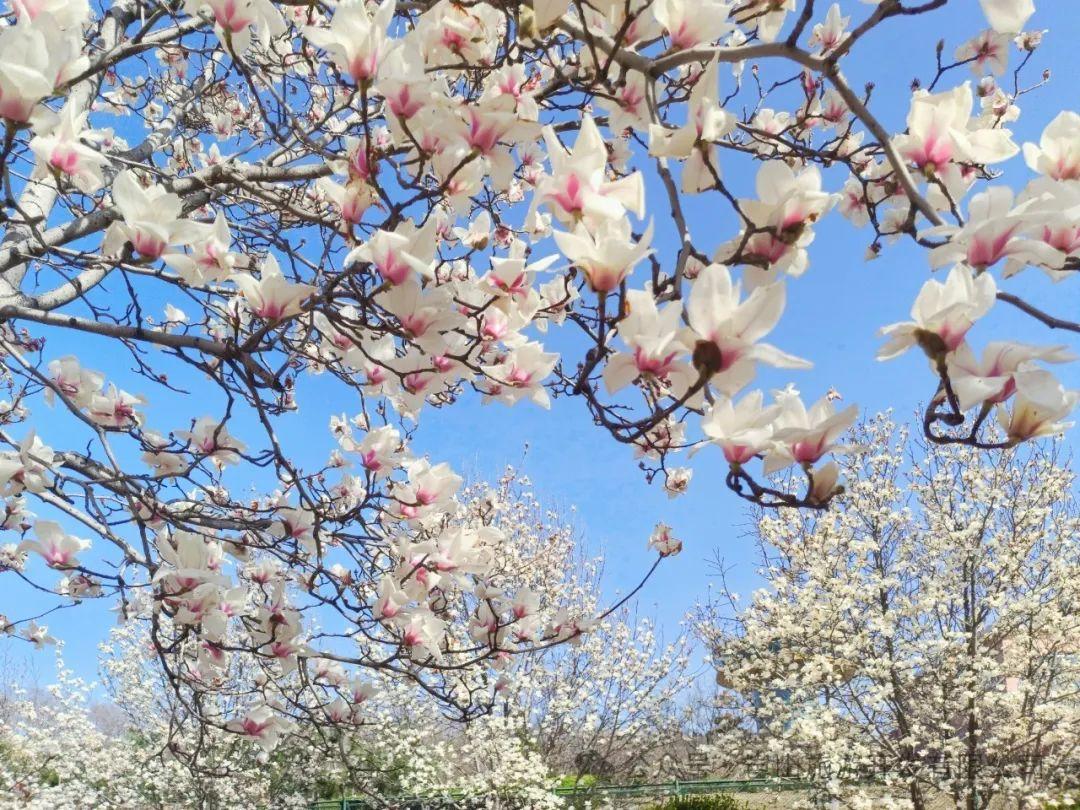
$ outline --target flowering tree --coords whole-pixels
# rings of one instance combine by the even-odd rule
[[[162,732],[169,728],[168,717],[160,714],[158,704],[147,700],[150,685],[160,681],[160,669],[138,668],[139,657],[129,663],[129,669],[148,678],[125,680],[124,708],[140,710],[136,724],[123,719],[106,729],[95,716],[90,685],[63,669],[49,690],[23,693],[7,704],[0,720],[0,790],[5,807],[56,808],[126,808],[225,807],[238,802],[277,807],[307,807],[322,774],[301,766],[311,763],[313,748],[291,740],[283,745],[282,755],[271,766],[258,762],[256,750],[236,735],[214,731],[204,737],[201,767],[193,771],[180,758],[161,755]]]
[[[756,527],[767,585],[734,615],[719,602],[703,615],[701,626],[713,650],[725,707],[745,722],[716,745],[724,756],[743,745],[750,758],[783,752],[816,767],[826,789],[858,806],[927,808],[938,793],[969,810],[987,807],[996,795],[1019,802],[1052,798],[1055,787],[1075,787],[1080,753],[1080,589],[1075,572],[1080,559],[1080,520],[1072,474],[1062,467],[1057,448],[981,456],[972,448],[908,446],[907,433],[880,416],[856,431],[869,450],[844,466],[854,483],[828,515],[762,515]],[[891,797],[854,795],[842,780],[868,774],[886,777]]]
[[[491,714],[462,725],[432,710],[411,681],[376,674],[360,693],[361,709],[339,699],[326,708],[328,723],[301,726],[280,740],[269,756],[231,733],[197,722],[158,663],[147,617],[131,619],[111,631],[102,660],[103,685],[120,718],[104,730],[92,721],[87,686],[63,670],[47,696],[27,693],[0,707],[0,744],[6,767],[1,773],[8,792],[44,806],[223,806],[242,799],[254,804],[303,804],[321,792],[378,797],[420,793],[437,795],[451,789],[482,798],[539,807],[559,805],[549,789],[558,775],[588,772],[623,776],[645,761],[656,771],[664,764],[656,753],[677,738],[679,718],[674,699],[689,683],[687,636],[664,648],[658,644],[650,625],[623,607],[568,647],[554,646],[503,662],[493,691],[486,671],[472,670],[476,682],[461,681],[461,687],[498,696]],[[571,525],[561,516],[540,506],[525,477],[509,469],[496,486],[474,485],[465,488],[457,521],[464,527],[496,526],[514,540],[499,562],[501,573],[523,592],[558,594],[549,601],[522,598],[520,608],[552,624],[560,616],[598,614],[599,560],[584,557]],[[203,696],[202,714],[233,714],[251,674],[243,672],[244,658],[234,658],[226,676],[230,682]],[[468,637],[486,632],[467,611],[459,611],[448,628],[448,635]],[[312,678],[323,684],[344,684],[345,668],[332,662],[319,662]],[[293,694],[275,694],[275,702],[289,704]]]
[[[150,615],[157,658],[195,719],[271,747],[293,725],[323,723],[330,707],[361,694],[313,677],[325,665],[400,675],[466,718],[484,710],[490,697],[461,687],[459,675],[513,652],[577,636],[582,622],[536,627],[496,574],[504,538],[494,529],[461,530],[451,520],[460,479],[447,465],[412,456],[408,439],[421,412],[453,404],[471,389],[491,403],[548,405],[551,395],[580,397],[598,428],[640,451],[646,471],[675,495],[688,485],[691,468],[672,466],[680,450],[714,441],[730,463],[727,485],[758,504],[823,508],[837,491],[836,465],[818,466],[856,414],[824,398],[808,409],[791,386],[767,404],[759,391],[741,395],[759,364],[796,369],[809,362],[763,341],[785,309],[784,276],[806,271],[815,222],[832,207],[874,227],[876,247],[900,237],[927,247],[931,266],[952,266],[947,282],[928,281],[908,323],[890,327],[884,356],[921,346],[939,382],[925,425],[933,440],[1011,444],[1052,430],[1076,400],[1039,364],[1067,359],[1063,349],[996,343],[978,360],[964,336],[999,298],[1065,330],[1080,328],[997,289],[992,267],[1010,276],[1031,265],[1061,279],[1076,269],[1077,115],[1064,111],[1024,153],[1036,176],[1016,199],[991,168],[1020,151],[1008,132],[1017,94],[993,83],[1011,57],[1026,65],[1040,35],[1021,31],[1033,12],[1032,0],[983,0],[953,61],[912,97],[906,132],[890,134],[842,73],[845,57],[886,33],[897,16],[929,15],[947,0],[872,2],[854,18],[810,0],[589,0],[365,2],[13,0],[0,33],[1,184],[0,317],[6,399],[0,465],[5,529],[24,536],[3,554],[11,577],[71,600],[114,599],[122,615]],[[206,714],[202,700],[236,656],[252,677],[230,717]],[[690,237],[686,213],[696,198],[730,207],[730,236],[715,245]],[[299,407],[329,400],[349,411],[330,424],[334,448],[296,437]],[[758,161],[756,195],[739,200],[724,183],[720,156]],[[798,464],[803,486],[782,491],[754,478],[759,457],[767,473]],[[489,631],[457,644],[447,631],[453,604]],[[50,638],[32,615],[9,615],[2,626],[37,645]],[[842,191],[823,189],[823,165],[849,170]],[[1008,434],[1001,442],[986,439],[983,424],[996,408]],[[559,326],[574,334],[562,356],[543,343]],[[743,80],[748,61],[773,74],[772,84]],[[957,76],[966,66],[976,70],[980,98]],[[661,557],[678,546],[661,528],[655,539]],[[665,252],[654,232],[677,238]]]

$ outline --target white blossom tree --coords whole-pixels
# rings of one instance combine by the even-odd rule
[[[858,807],[938,807],[941,794],[967,810],[984,809],[1001,796],[1026,809],[1077,787],[1080,770],[1080,522],[1073,477],[1058,446],[985,455],[971,448],[915,445],[887,416],[878,416],[854,432],[863,450],[843,464],[851,485],[827,514],[760,515],[756,529],[765,586],[743,606],[731,592],[701,613],[699,625],[713,651],[723,707],[743,722],[713,745],[719,757],[742,751],[750,765],[778,755],[790,757],[828,792]],[[887,796],[843,784],[865,777],[883,778]]]
[[[57,609],[106,598],[125,616],[149,615],[156,656],[192,721],[270,747],[297,725],[318,725],[352,693],[313,677],[332,664],[347,668],[350,682],[388,673],[411,680],[438,705],[469,718],[486,712],[494,696],[466,687],[506,655],[578,636],[590,617],[539,628],[513,614],[517,596],[497,574],[505,539],[497,531],[454,528],[459,478],[447,464],[413,455],[410,441],[420,415],[464,399],[545,408],[553,396],[578,397],[597,428],[639,451],[646,474],[676,496],[692,479],[679,453],[715,442],[730,464],[726,485],[755,504],[824,509],[837,490],[836,467],[822,463],[856,413],[825,396],[807,409],[796,389],[745,393],[759,365],[801,370],[814,347],[764,343],[786,308],[785,276],[807,272],[816,222],[834,208],[872,231],[872,254],[899,238],[926,248],[929,267],[950,267],[946,281],[928,280],[907,322],[888,327],[884,358],[917,346],[928,355],[936,388],[923,428],[932,440],[984,447],[1021,442],[1056,430],[1078,399],[1045,366],[1070,359],[1064,348],[996,341],[978,353],[965,338],[998,300],[1068,333],[1080,324],[1036,307],[1026,297],[1036,268],[1057,281],[1078,269],[1076,113],[1064,109],[1022,153],[1028,168],[997,174],[1021,150],[1009,130],[1041,32],[1026,29],[1033,0],[982,0],[924,88],[899,100],[910,109],[905,132],[887,132],[870,97],[845,78],[846,58],[886,40],[899,17],[920,18],[936,40],[933,14],[948,0],[866,2],[850,15],[812,0],[535,0],[531,2],[424,0],[10,0],[0,31],[0,340],[5,398],[0,429],[5,578],[23,592],[53,592]],[[40,611],[22,612],[20,597],[4,603],[2,628],[38,646],[51,640]],[[741,198],[725,184],[722,161],[752,161],[757,189]],[[251,680],[229,693],[232,715],[209,711],[233,657]],[[692,236],[687,224],[693,203],[720,209],[708,237]],[[327,403],[342,412],[321,446],[308,415]],[[468,639],[448,633],[453,605],[490,632]],[[795,466],[802,485],[780,491],[758,473]],[[661,557],[678,546],[662,529],[655,544]],[[991,439],[985,427],[995,411],[1005,436]],[[846,176],[829,189],[823,166]],[[993,78],[1013,67],[1012,88]]]

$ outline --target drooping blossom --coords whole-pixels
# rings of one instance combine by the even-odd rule
[[[1080,398],[1080,392],[1067,389],[1051,374],[1041,368],[1018,372],[1014,375],[1016,394],[1012,401],[1010,410],[1003,405],[998,406],[997,419],[1011,442],[1027,441],[1033,438],[1064,432],[1071,425],[1062,421],[1074,410]]]
[[[1025,238],[1037,227],[1029,221],[1025,211],[1026,205],[1014,207],[1012,190],[1004,186],[994,186],[972,197],[968,206],[968,221],[962,226],[939,226],[923,232],[928,236],[948,238],[944,244],[930,251],[930,264],[934,269],[961,262],[977,271],[982,271],[1006,259],[1006,274],[1011,275],[1030,264],[1058,264],[1063,256],[1050,245],[1038,238]]]

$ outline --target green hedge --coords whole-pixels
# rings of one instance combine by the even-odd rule
[[[746,806],[728,794],[712,794],[710,795],[686,796],[672,797],[660,803],[651,806],[648,810],[743,810]]]

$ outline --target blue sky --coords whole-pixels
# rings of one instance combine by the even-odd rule
[[[705,595],[712,574],[708,562],[718,551],[729,565],[728,582],[745,594],[758,584],[743,503],[723,487],[724,466],[719,451],[703,450],[693,459],[694,477],[688,494],[671,501],[659,486],[647,486],[629,450],[595,429],[581,400],[555,400],[550,413],[531,406],[483,406],[472,397],[452,408],[424,411],[414,450],[445,460],[470,477],[495,477],[507,463],[524,468],[542,499],[561,507],[576,506],[575,520],[591,549],[605,553],[607,594],[633,587],[652,561],[645,542],[658,519],[671,524],[684,543],[684,553],[665,562],[640,597],[646,613],[653,611],[670,634],[684,613]],[[899,419],[907,418],[934,389],[925,359],[913,352],[886,364],[874,360],[880,325],[906,319],[916,292],[929,275],[925,253],[904,242],[888,248],[880,259],[867,264],[862,258],[871,237],[833,212],[818,225],[806,275],[788,282],[788,310],[768,341],[816,363],[810,372],[762,372],[754,387],[773,388],[794,380],[809,403],[835,385],[847,403],[857,403],[867,413],[893,406]],[[928,17],[892,20],[859,44],[844,70],[855,89],[872,80],[876,84],[871,107],[891,132],[902,130],[911,79],[933,77],[935,39],[944,35],[948,57],[961,39],[985,26],[976,0],[958,0]],[[1025,72],[1025,85],[1037,82],[1044,67],[1054,70],[1050,85],[1020,99],[1022,117],[1013,126],[1015,141],[1034,140],[1061,108],[1080,109],[1080,60],[1075,43],[1080,35],[1080,14],[1075,0],[1042,0],[1029,28],[1049,28],[1050,32]],[[354,402],[338,399],[319,381],[299,392],[300,411],[281,423],[285,446],[317,448],[300,463],[317,464],[331,445],[326,426],[329,413],[355,412]],[[65,658],[79,673],[94,674],[96,647],[112,620],[102,604],[64,612],[46,620],[54,634],[66,640]],[[976,346],[997,338],[1046,343],[1069,341],[1000,304],[970,334]],[[1053,285],[1035,270],[1002,284],[1068,318],[1080,313],[1080,292],[1072,282]],[[734,235],[728,211],[713,196],[689,200],[692,233],[699,237],[717,231],[716,243],[700,237],[698,246],[708,250]],[[106,343],[53,335],[49,358],[77,349],[89,364],[116,376],[130,365],[122,356],[98,360]],[[179,428],[189,416],[213,410],[200,403],[197,389],[190,399],[150,408],[152,428]],[[737,196],[751,196],[756,165],[738,155],[723,153],[721,170]],[[659,226],[656,246],[661,256],[673,257],[676,247],[663,218],[668,206],[660,188],[650,184],[646,194]],[[41,598],[6,582],[1,610],[17,617]],[[1018,186],[1030,176],[1019,157],[1004,166]],[[1060,370],[1066,385],[1080,388],[1080,368],[1073,364]],[[870,8],[858,2],[845,2],[842,9],[860,21]],[[972,76],[964,68],[943,83],[944,89]],[[843,177],[830,172],[825,183],[837,190]],[[38,654],[37,668],[48,673],[50,665]]]

